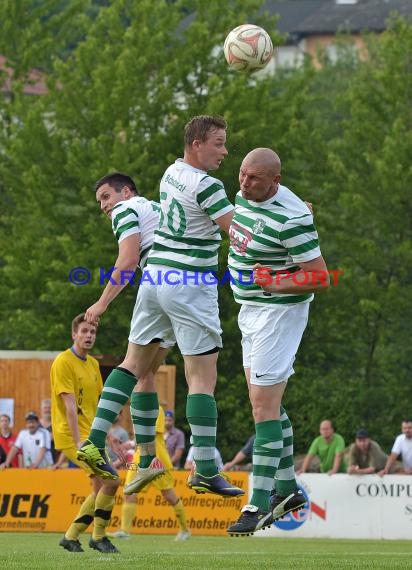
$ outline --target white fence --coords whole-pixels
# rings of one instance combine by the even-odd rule
[[[258,532],[255,536],[300,537],[314,538],[318,537],[380,539],[412,539],[412,476],[404,475],[387,475],[382,478],[376,475],[365,475],[361,476],[341,474],[330,476],[323,474],[303,474],[298,479],[299,486],[308,498],[308,504],[305,509],[289,515],[276,522],[271,528]],[[252,479],[250,479],[248,488],[252,489]]]

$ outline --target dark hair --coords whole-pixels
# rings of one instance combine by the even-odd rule
[[[82,313],[78,315],[72,320],[72,331],[73,333],[77,332],[77,331],[79,327],[82,322],[86,322],[85,319],[85,313]]]
[[[205,142],[207,139],[210,132],[219,129],[227,129],[227,124],[224,118],[219,116],[200,115],[194,117],[185,125],[184,132],[184,141],[185,147],[190,146],[196,139]]]
[[[1,417],[5,417],[7,418],[9,422],[11,422],[11,418],[8,414],[4,413],[3,413],[1,414],[0,415],[0,419]]]
[[[138,190],[134,181],[129,175],[119,172],[114,172],[106,175],[100,179],[95,183],[95,193],[102,186],[106,184],[114,188],[116,192],[120,192],[126,186],[133,192],[137,195],[139,195]]]

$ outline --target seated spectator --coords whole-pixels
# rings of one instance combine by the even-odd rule
[[[332,421],[328,420],[323,420],[320,424],[320,435],[314,439],[309,449],[308,453],[305,457],[301,469],[296,473],[298,474],[307,472],[314,457],[318,455],[320,462],[320,472],[329,474],[346,473],[346,465],[343,456],[345,449],[344,437],[335,432]]]
[[[10,416],[6,414],[2,414],[0,417],[0,464],[5,462],[8,454],[12,448],[15,441],[17,437],[12,431],[10,427],[11,420]],[[17,454],[12,460],[10,464],[10,467],[18,468],[20,465],[19,461],[21,457],[21,454]]]
[[[49,432],[40,426],[39,417],[35,412],[28,412],[25,417],[26,424],[26,428],[20,431],[12,448],[8,454],[5,462],[0,465],[0,468],[6,468],[10,466],[13,459],[21,449],[23,457],[23,467],[30,469],[45,468],[49,467],[53,465],[53,460],[50,449],[51,441]]]
[[[249,464],[249,466],[245,466],[243,470],[251,471],[250,467],[250,463],[252,463],[253,447],[254,442],[255,438],[255,434],[253,434],[247,441],[243,447],[238,451],[231,461],[224,464],[223,469],[225,471],[233,470],[235,466],[245,462],[246,459]],[[239,469],[243,469],[240,466]]]
[[[399,473],[408,474],[412,474],[412,419],[406,419],[402,421],[401,429],[403,433],[397,436],[393,445],[392,449],[385,466],[378,474],[382,476],[388,474],[395,463],[401,456],[403,468]]]
[[[356,437],[355,442],[350,445],[348,456],[348,462],[349,464],[347,472],[350,474],[371,474],[376,473],[384,468],[387,460],[387,456],[382,450],[378,443],[370,439],[369,432],[365,429],[361,429],[356,432]]]
[[[183,431],[175,427],[174,413],[170,410],[165,410],[165,430],[163,434],[164,440],[174,468],[177,469],[181,467],[181,462],[185,447],[185,436]]]

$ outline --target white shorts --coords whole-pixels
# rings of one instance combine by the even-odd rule
[[[177,342],[182,355],[196,355],[205,353],[217,347],[222,348],[221,331],[219,317],[217,285],[204,283],[197,272],[186,272],[188,278],[180,278],[177,274],[166,281],[161,277],[172,270],[168,267],[150,265],[145,268],[146,277],[140,284],[132,319],[129,341],[135,344],[146,345],[156,338],[162,339],[161,346],[170,347]],[[170,284],[175,280],[181,283]],[[194,279],[190,279],[190,275],[194,275]]]
[[[242,305],[238,317],[238,321],[242,336],[243,366],[250,369],[250,382],[255,385],[268,386],[287,381],[294,372],[293,365],[298,348],[308,321],[309,303],[303,303],[294,305],[274,305],[268,306]]]

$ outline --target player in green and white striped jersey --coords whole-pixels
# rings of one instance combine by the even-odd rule
[[[240,191],[236,196],[236,212],[230,228],[230,237],[231,243],[228,262],[233,293],[236,301],[243,304],[278,304],[307,303],[313,299],[313,293],[302,291],[302,286],[288,294],[279,294],[275,291],[270,295],[259,285],[253,282],[253,266],[258,263],[267,268],[268,280],[270,275],[279,282],[289,274],[299,271],[300,263],[320,257],[317,233],[313,223],[312,214],[307,205],[286,187],[279,184],[275,198],[257,206],[255,202],[245,199]]]
[[[111,219],[113,232],[118,242],[118,254],[111,277],[98,301],[86,310],[86,318],[88,322],[96,323],[108,306],[119,294],[128,283],[127,275],[132,276],[139,265],[142,270],[145,263],[154,238],[154,233],[158,226],[160,209],[159,204],[140,196],[134,181],[130,176],[119,172],[113,172],[100,179],[95,185],[96,199],[102,211]]]
[[[233,211],[233,206],[227,198],[222,182],[206,173],[203,169],[195,167],[181,159],[177,159],[166,171],[162,178],[160,185],[160,199],[161,211],[159,228],[156,232],[155,240],[147,264],[198,272],[217,271],[218,265],[218,250],[221,240],[220,227],[216,221]]]
[[[189,390],[187,399],[186,414],[192,432],[196,473],[189,477],[188,485],[196,491],[232,496],[244,494],[243,490],[234,486],[218,473],[215,459],[217,412],[214,391],[217,378],[217,363],[218,351],[222,345],[218,306],[217,286],[204,281],[201,276],[217,269],[220,230],[228,231],[234,208],[227,199],[222,182],[208,175],[208,171],[217,169],[227,154],[226,145],[226,122],[221,117],[199,116],[192,119],[185,127],[184,156],[169,167],[162,178],[160,188],[161,221],[148,259],[147,270],[149,279],[141,283],[136,304],[137,309],[129,340],[141,349],[155,340],[169,338],[173,333],[185,362],[185,372]],[[158,404],[153,393],[149,409],[150,394],[141,394],[141,399],[135,402],[136,422],[143,434],[145,421],[144,417],[157,411]]]
[[[125,174],[117,172],[105,176],[95,184],[96,198],[103,212],[111,219],[113,232],[118,241],[119,248],[114,270],[99,300],[86,310],[85,320],[95,325],[109,305],[119,294],[131,278],[138,265],[143,269],[150,248],[153,242],[155,229],[158,228],[160,208],[159,204],[141,197],[132,178]],[[118,414],[136,388],[137,379],[126,359],[112,371],[106,380],[89,436],[78,452],[78,458],[86,461],[96,474],[106,478],[117,479],[118,475],[109,462],[104,448],[107,434]],[[167,342],[156,344],[153,348],[149,368],[139,374],[139,389],[144,388],[147,382],[152,385],[155,371],[166,356],[167,349],[176,342],[171,338]],[[150,475],[161,474],[164,469],[160,468]]]
[[[318,238],[311,212],[305,203],[286,187],[280,185],[281,164],[278,155],[270,149],[259,148],[252,151],[244,158],[239,172],[240,191],[236,198],[235,212],[230,229],[229,267],[231,274],[231,284],[236,302],[241,304],[238,320],[242,336],[243,363],[255,422],[256,435],[253,451],[253,492],[249,505],[244,506],[239,520],[228,528],[228,533],[234,535],[250,534],[271,524],[274,520],[303,507],[306,501],[296,483],[293,462],[293,430],[286,412],[281,403],[288,378],[293,374],[293,364],[308,318],[309,305],[314,293],[328,289],[329,275],[318,245]],[[276,271],[289,272],[280,278]]]

